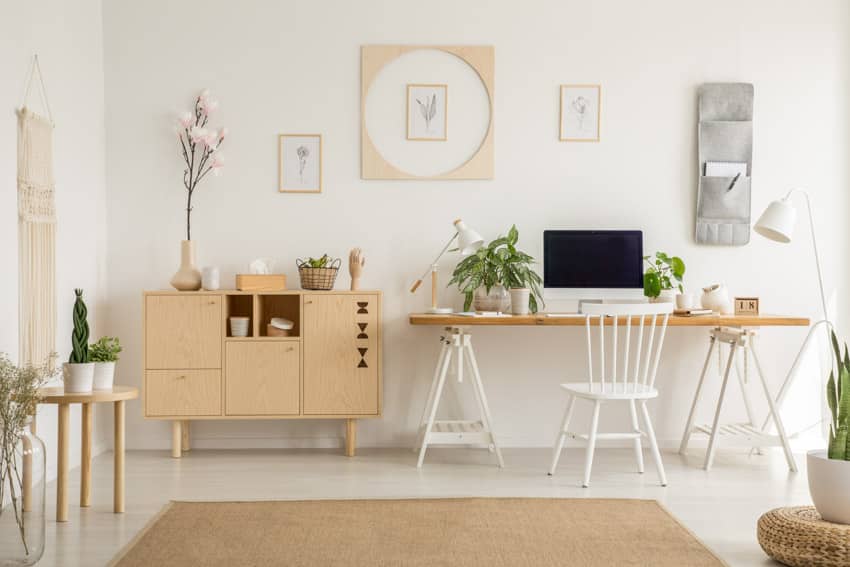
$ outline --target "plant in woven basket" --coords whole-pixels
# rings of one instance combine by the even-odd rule
[[[83,300],[83,290],[78,288],[74,290],[76,297],[73,309],[73,316],[72,349],[68,363],[77,364],[86,363],[90,362],[88,345],[89,335],[89,326],[87,320],[87,307]]]
[[[53,367],[54,355],[50,355],[44,363],[38,366],[32,365],[17,366],[10,361],[7,354],[0,352],[0,516],[5,513],[14,514],[20,537],[27,555],[30,551],[25,515],[30,512],[24,508],[23,495],[23,472],[18,467],[20,444],[24,428],[36,411],[36,407],[41,398],[38,390],[55,374]]]
[[[830,459],[850,461],[850,410],[850,354],[845,342],[843,358],[836,335],[833,330],[831,334],[831,340],[836,362],[836,368],[831,370],[827,384],[827,402],[830,410],[831,418],[829,435],[828,458]]]
[[[297,259],[296,264],[298,268],[301,281],[301,288],[311,290],[328,290],[333,289],[334,284],[341,262],[340,258],[332,258],[325,254],[318,258]]]

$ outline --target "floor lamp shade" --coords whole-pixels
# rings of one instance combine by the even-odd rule
[[[461,254],[465,256],[472,254],[483,245],[484,240],[479,233],[468,227],[460,218],[454,222],[454,224],[457,231],[458,241],[458,248]]]
[[[759,219],[753,229],[759,234],[771,240],[783,243],[787,243],[791,241],[796,220],[797,213],[795,208],[791,204],[787,198],[779,200],[773,201],[764,212]]]

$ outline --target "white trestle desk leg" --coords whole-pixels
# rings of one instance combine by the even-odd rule
[[[474,387],[477,389],[483,411],[482,416],[483,425],[488,432],[500,467],[504,468],[504,461],[493,428],[492,418],[490,412],[479,369],[471,342],[471,337],[460,331],[465,335],[464,342],[464,346],[467,350],[467,355],[472,368],[473,373]]]
[[[428,416],[417,463],[417,468],[421,468],[433,428],[437,411],[451,360],[451,352],[447,351],[446,355],[443,359],[433,399],[428,410]]]
[[[741,372],[741,368],[740,360],[736,358],[735,366],[735,370],[739,385],[741,390],[749,425],[755,429],[756,425],[755,415],[747,386],[747,371]],[[745,369],[748,362],[751,344],[748,340],[741,348],[744,359]],[[750,451],[758,454],[762,454],[761,447],[753,447]]]
[[[775,403],[768,386],[758,357],[756,351],[754,337],[750,336],[751,350],[756,367],[769,408],[773,421],[782,444],[788,465],[790,470],[796,473],[798,471],[782,421],[778,413]]]
[[[687,449],[694,425],[696,409],[700,399],[702,389],[714,349],[717,344],[716,338],[712,335],[710,338],[710,345],[698,383],[680,446],[679,453],[684,454]]]
[[[442,345],[438,360],[430,387],[427,399],[419,424],[413,449],[414,453],[421,448],[424,437],[425,429],[429,412],[429,409],[434,402],[434,397],[441,374],[443,364],[445,359],[449,355],[450,343],[442,336],[440,340]]]
[[[705,458],[704,467],[706,471],[710,470],[713,462],[717,439],[719,432],[720,416],[730,375],[736,352],[734,345],[730,350],[728,360],[726,364],[721,388],[718,400],[708,445]]]

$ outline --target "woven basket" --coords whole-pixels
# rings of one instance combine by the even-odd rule
[[[758,541],[764,551],[771,557],[792,567],[814,566],[837,567],[850,565],[850,526],[823,521],[815,508],[808,506],[775,509],[761,516],[758,522]]]
[[[297,258],[296,264],[298,268],[302,289],[309,290],[329,290],[333,289],[336,277],[341,263],[340,259],[333,260],[328,267],[320,268],[311,267],[308,262]]]

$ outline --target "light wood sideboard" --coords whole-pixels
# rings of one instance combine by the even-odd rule
[[[172,421],[172,456],[179,457],[189,449],[189,424],[190,420],[299,419],[345,419],[345,454],[355,455],[356,419],[379,417],[382,410],[381,291],[313,291],[249,292],[225,290],[209,292],[148,291],[143,294],[144,356],[144,417]],[[294,326],[287,337],[267,336],[267,326],[273,316],[293,320]],[[229,320],[233,315],[250,317],[250,329],[248,337],[232,337]]]

